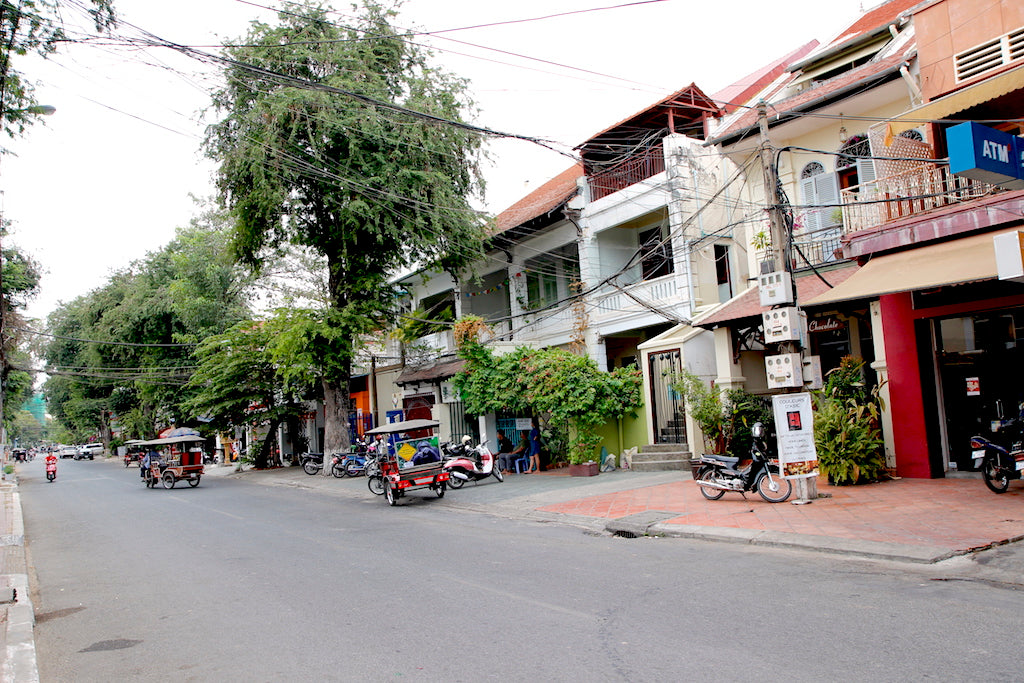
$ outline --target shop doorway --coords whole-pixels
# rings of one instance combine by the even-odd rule
[[[1021,380],[1019,369],[1024,363],[1024,309],[1010,309],[967,316],[938,319],[933,321],[933,336],[945,432],[944,450],[947,455],[946,470],[974,470],[970,442],[971,435],[982,435],[1001,443],[1012,436],[992,423],[1001,415],[1007,419],[1016,417],[1024,397],[1024,384]]]
[[[685,414],[683,397],[671,387],[672,379],[682,371],[681,352],[678,348],[673,350],[649,354],[649,371],[651,395],[651,414],[654,431],[654,443],[667,443],[686,444]]]

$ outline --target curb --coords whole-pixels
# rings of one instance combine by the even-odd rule
[[[2,678],[4,682],[35,683],[39,681],[34,633],[35,617],[34,608],[30,596],[28,574],[5,574],[6,584],[17,591],[16,601],[7,607],[6,640],[6,649],[3,666]],[[19,548],[23,566],[28,567],[24,547],[24,524],[20,494],[9,487],[5,487],[10,499],[12,545]]]
[[[757,546],[808,550],[825,553],[921,564],[933,564],[958,555],[968,554],[969,550],[959,551],[939,547],[889,543],[856,539],[846,539],[827,536],[749,529],[670,524],[658,522],[642,523],[625,518],[618,520],[609,520],[604,529],[614,534],[627,537],[656,536],[675,538],[686,538]]]

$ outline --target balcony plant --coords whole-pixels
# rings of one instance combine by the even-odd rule
[[[773,418],[770,403],[765,397],[752,394],[742,389],[735,389],[723,392],[689,371],[683,370],[675,375],[671,386],[685,398],[688,413],[701,431],[706,452],[747,458],[752,440],[750,429],[755,422],[763,422],[770,434],[773,430]]]

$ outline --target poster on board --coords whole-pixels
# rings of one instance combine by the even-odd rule
[[[818,476],[818,462],[814,439],[811,395],[805,392],[801,393],[774,395],[772,399],[777,436],[780,470],[782,477],[790,479]]]

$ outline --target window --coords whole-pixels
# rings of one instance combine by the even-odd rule
[[[732,298],[733,294],[732,290],[731,281],[730,250],[728,245],[715,244],[714,247],[714,252],[719,299],[720,303],[726,301]]]
[[[544,255],[526,262],[525,266],[527,285],[528,309],[537,309],[552,305],[572,295],[572,284],[580,280],[580,271],[577,245],[573,243],[551,251]]]
[[[803,168],[800,175],[801,179],[805,179],[822,174],[825,172],[824,166],[820,163],[816,161],[808,163]]]
[[[637,235],[640,246],[641,267],[643,280],[649,280],[668,275],[674,272],[671,240],[663,226],[641,232]]]

